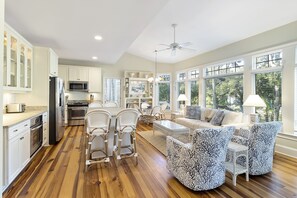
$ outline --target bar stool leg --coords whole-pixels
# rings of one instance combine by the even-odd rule
[[[88,139],[86,147],[87,147],[86,150],[86,157],[85,168],[85,172],[87,172],[88,167],[90,164],[90,157],[91,153],[90,153],[92,141],[92,136],[90,135],[88,135]]]
[[[131,146],[133,146],[135,161],[136,161],[136,165],[138,165],[138,156],[136,142],[136,138],[134,130],[131,134],[131,138],[133,138],[133,145]]]
[[[246,160],[246,170],[247,168],[246,177],[246,181],[249,181],[249,160],[248,155],[248,151],[247,149]]]
[[[118,143],[117,150],[116,161],[116,165],[118,165],[119,161],[120,159],[121,161],[121,146],[123,133],[121,132],[119,132],[118,135]]]

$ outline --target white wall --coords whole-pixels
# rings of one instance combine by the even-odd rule
[[[3,64],[2,66],[3,60],[3,41],[4,23],[4,0],[0,0],[0,33],[1,31],[0,38],[0,64],[0,75],[2,78],[3,74]],[[3,111],[0,111],[0,151],[0,189],[2,189],[3,167],[3,127],[2,119],[3,121]],[[4,109],[3,108],[2,95],[3,97],[3,82],[4,81],[0,80],[0,110]],[[2,193],[0,193],[0,198],[2,197]]]

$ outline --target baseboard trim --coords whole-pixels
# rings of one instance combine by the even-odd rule
[[[276,144],[275,151],[278,153],[292,157],[297,158],[297,149],[296,149],[282,145]]]

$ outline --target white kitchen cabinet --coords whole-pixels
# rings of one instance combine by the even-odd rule
[[[89,92],[92,93],[101,92],[102,90],[102,81],[101,72],[101,68],[91,67],[89,69]]]
[[[26,166],[26,165],[30,160],[30,130],[28,130],[21,134],[20,133],[19,140],[20,157],[20,166],[21,168]]]
[[[9,183],[16,177],[19,172],[20,165],[19,164],[19,138],[18,136],[14,138],[10,140],[9,139],[8,146],[8,165],[9,163],[8,172],[8,177]]]
[[[6,165],[7,169],[7,178],[9,183],[11,183],[19,173],[27,164],[30,160],[30,119],[12,127],[8,128],[8,138],[7,149],[8,147],[7,156],[7,163]]]
[[[58,76],[58,57],[56,53],[51,49],[49,47],[49,66],[50,72],[49,70],[50,76]]]
[[[88,67],[84,67],[70,66],[68,71],[69,73],[68,72],[69,81],[89,81],[89,69]]]
[[[44,114],[43,112],[43,145],[49,144],[48,143],[48,115],[46,111]]]
[[[65,92],[68,92],[69,88],[68,81],[68,66],[66,65],[59,65],[58,68],[58,74],[59,78],[63,79],[65,88]]]
[[[4,90],[17,91],[32,91],[32,53],[33,53],[32,49],[32,45],[27,41],[12,28],[9,25],[5,24],[4,36],[3,65],[3,84]]]

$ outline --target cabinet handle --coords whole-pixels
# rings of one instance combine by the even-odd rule
[[[25,124],[24,127],[27,127],[28,125],[29,124]]]
[[[23,140],[24,138],[25,137],[21,137],[20,140]]]
[[[17,132],[19,130],[17,129],[16,129],[12,132]]]

